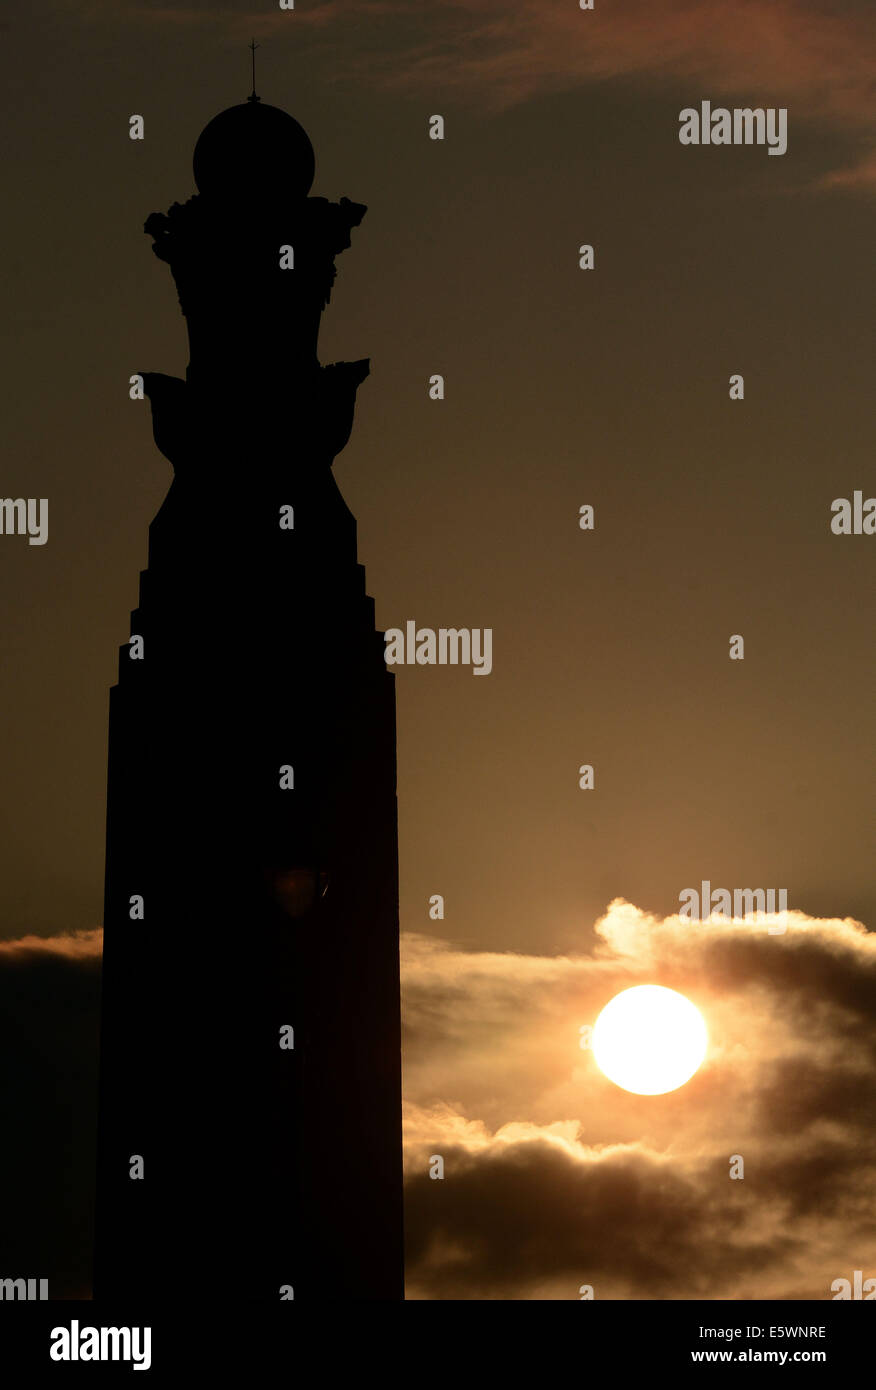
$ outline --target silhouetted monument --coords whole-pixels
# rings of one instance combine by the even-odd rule
[[[172,270],[190,339],[186,381],[145,373],[156,444],[174,466],[174,481],[150,528],[148,564],[111,701],[95,1296],[99,1297],[294,1299],[399,1299],[403,1295],[399,983],[394,688],[356,549],[356,525],[331,475],[332,460],[349,439],[357,390],[369,362],[319,365],[316,336],[335,276],[335,262],[367,209],[308,196],[315,163],[309,137],[291,116],[253,97],[209,122],[193,152],[198,195],[145,222],[157,255]]]

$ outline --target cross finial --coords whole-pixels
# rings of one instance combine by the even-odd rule
[[[249,45],[252,55],[252,92],[248,99],[251,102],[258,102],[260,99],[255,90],[255,51],[260,45],[256,44],[253,39]]]

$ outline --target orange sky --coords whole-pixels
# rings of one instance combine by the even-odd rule
[[[36,10],[14,0],[0,53],[9,143],[6,151],[5,494],[49,498],[49,543],[0,537],[0,701],[4,730],[1,940],[95,930],[102,916],[107,698],[170,466],[154,450],[147,408],[127,399],[132,371],[184,372],[187,341],[171,281],[142,232],[144,218],[192,195],[191,148],[208,118],[249,92],[249,34],[261,41],[259,91],[302,121],[317,152],[316,194],[368,203],[368,214],[343,257],[321,337],[323,361],[372,359],[337,480],[359,523],[359,549],[380,625],[492,627],[493,672],[402,667],[397,674],[402,927],[409,940],[407,1089],[414,1161],[440,1141],[466,1175],[436,1222],[434,1184],[414,1168],[411,1191],[412,1271],[420,1295],[534,1295],[578,1285],[582,1248],[619,1297],[716,1295],[751,1285],[771,1296],[822,1297],[823,1282],[869,1259],[870,941],[847,921],[873,926],[872,537],[830,534],[832,499],[872,494],[873,5],[779,0],[602,3],[590,14],[569,3],[313,3],[283,13],[255,4],[161,6],[53,0]],[[577,1030],[616,990],[639,980],[651,937],[661,943],[657,979],[701,999],[718,1051],[682,1093],[646,1104],[611,1087],[577,1048]],[[680,891],[707,878],[717,885],[786,886],[798,928],[781,938],[654,926],[627,957],[595,925],[619,898],[658,923],[674,918]],[[789,152],[679,146],[678,112],[701,101],[788,108]],[[600,1203],[619,1213],[667,1192],[665,1237],[679,1233],[666,1269],[635,1255],[652,1237],[623,1227],[612,1251],[586,1195],[596,1175]],[[534,1229],[528,1266],[512,1259],[497,1233],[542,1197],[545,1228],[570,1244],[552,1268]],[[748,1141],[755,1159],[745,1183],[729,1184],[725,1159]],[[0,954],[0,970],[41,969],[36,951]],[[67,946],[50,969],[86,975],[90,964]],[[229,539],[241,521],[245,477],[227,499]],[[727,1258],[701,1262],[704,1222]],[[745,662],[727,660],[732,633],[745,634]],[[595,245],[596,270],[578,270],[580,243]],[[133,112],[145,115],[146,140],[126,138]],[[429,376],[445,375],[446,400],[429,401]],[[445,115],[446,140],[428,140],[428,118]],[[744,373],[745,401],[728,400],[728,379]],[[597,510],[592,534],[576,525],[583,502]],[[580,764],[595,766],[595,790],[578,790]],[[445,896],[444,921],[427,916],[433,894]]]

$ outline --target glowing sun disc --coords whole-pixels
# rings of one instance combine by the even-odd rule
[[[687,1082],[701,1066],[708,1043],[706,1025],[700,1012],[692,1002],[677,991],[656,985],[630,987],[617,995],[601,1010],[594,1027],[591,1044],[596,1063],[607,1078],[623,1089],[641,1095],[657,1095],[673,1091]]]

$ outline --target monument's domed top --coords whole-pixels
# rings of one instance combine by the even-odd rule
[[[241,198],[273,196],[306,197],[313,182],[315,167],[314,152],[307,133],[291,115],[277,107],[253,99],[220,112],[207,124],[197,141],[193,156],[193,168],[196,185],[202,194]]]

